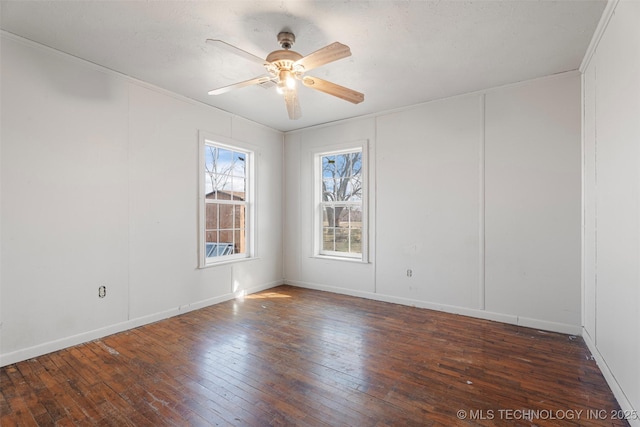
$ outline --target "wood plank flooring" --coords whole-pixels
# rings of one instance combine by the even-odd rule
[[[625,426],[627,421],[615,419],[620,408],[581,338],[381,302],[286,286],[282,286],[237,300],[231,301],[5,367],[0,370],[0,426],[233,426],[455,426],[521,426]]]

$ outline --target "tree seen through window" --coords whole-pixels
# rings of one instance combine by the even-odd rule
[[[363,190],[362,171],[362,150],[344,153],[328,154],[320,156],[321,168],[321,201],[322,223],[322,243],[321,252],[328,254],[336,253],[346,255],[356,256],[362,254],[362,194]]]

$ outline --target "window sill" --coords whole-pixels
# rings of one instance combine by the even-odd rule
[[[370,263],[366,260],[355,258],[326,255],[314,255],[309,258],[311,258],[324,260],[341,261],[347,262],[351,263],[364,264],[368,264]]]
[[[258,257],[244,257],[240,258],[237,258],[220,261],[218,262],[214,262],[198,266],[198,269],[204,269],[231,264],[239,263],[253,260],[257,260],[261,258]]]

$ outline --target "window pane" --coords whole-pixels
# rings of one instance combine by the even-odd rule
[[[241,205],[237,205],[235,206],[234,207],[234,228],[238,229],[239,228],[245,229],[245,206]]]
[[[348,161],[350,160],[349,154],[342,154],[337,156],[336,157],[336,169],[338,172],[339,176],[346,177],[350,176],[351,175]]]
[[[218,232],[216,231],[207,231],[206,234],[206,242],[209,243],[217,243],[218,239]]]
[[[343,227],[335,227],[335,252],[349,252],[349,230],[347,227],[341,228]]]
[[[350,179],[348,178],[343,178],[340,182],[339,192],[338,196],[340,201],[349,201],[351,197],[351,192]]]
[[[215,182],[215,176],[212,174],[206,173],[205,176],[205,198],[209,200],[213,200],[216,199]]]
[[[222,148],[217,148],[218,155],[217,158],[217,173],[229,174],[232,168],[233,160],[233,152],[230,150]]]
[[[232,162],[232,151],[221,148],[208,145],[205,146],[205,170],[211,173],[218,174],[230,174]]]
[[[336,156],[322,156],[322,176],[325,178],[331,178],[336,176]]]
[[[205,203],[205,214],[206,218],[205,225],[206,230],[218,229],[218,204],[214,203]]]
[[[206,257],[208,258],[229,255],[233,253],[233,247],[231,244],[223,243],[206,243]]]
[[[233,209],[234,207],[233,205],[225,204],[219,204],[219,224],[218,228],[223,229],[230,229],[234,227]]]
[[[231,196],[232,186],[232,181],[230,176],[221,174],[214,175],[215,180],[214,189],[217,193],[217,198],[223,200],[229,200]]]
[[[232,174],[237,177],[245,177],[246,155],[242,153],[234,152],[233,155],[234,162],[233,163],[233,167]]]
[[[336,206],[335,209],[335,217],[336,215],[335,227],[349,227],[349,208],[340,206]]]
[[[358,201],[362,200],[362,184],[359,176],[355,177],[347,178],[341,178],[323,179],[323,188],[322,201]]]
[[[231,179],[228,175],[215,174],[211,174],[207,173],[205,179],[206,191],[206,198],[210,199],[214,199],[227,200],[230,198],[231,187]]]
[[[216,162],[217,154],[217,149],[214,147],[207,145],[205,147],[205,171],[212,173],[216,171],[214,171],[214,166]]]
[[[362,208],[358,206],[359,207],[350,207],[349,210],[349,214],[351,225],[351,227],[362,227]]]
[[[214,194],[213,190],[214,186],[214,182],[213,175],[207,171],[205,173],[205,194],[207,198],[214,198]]]
[[[240,229],[242,230],[235,230],[234,233],[234,253],[242,253],[242,254],[246,253],[245,237],[245,233],[244,229]]]
[[[334,231],[335,229],[331,227],[323,227],[323,245],[322,249],[326,251],[334,251],[335,245],[335,238]]]
[[[354,253],[362,253],[362,228],[358,227],[356,228],[350,228],[350,247],[349,252]]]
[[[216,199],[227,200],[231,197],[230,194],[233,189],[232,176],[235,163],[242,163],[241,169],[241,174],[244,175],[244,162],[234,162],[234,154],[236,157],[240,154],[233,151],[217,147],[207,145],[205,148],[205,193],[208,199]]]
[[[352,201],[361,201],[362,197],[361,193],[362,193],[361,183],[359,177],[352,177],[347,183],[346,192],[346,196],[345,200]]]
[[[234,200],[244,201],[246,196],[245,191],[245,179],[240,177],[232,177],[231,180],[231,187],[233,194]]]
[[[335,180],[335,186],[332,200],[339,201],[344,201],[348,200],[348,196],[346,193],[348,180],[343,178],[339,178]]]
[[[360,207],[353,207],[349,209],[350,223],[350,252],[355,253],[361,253],[362,251],[362,208]]]
[[[358,152],[356,153],[352,153],[352,176],[357,176],[361,174],[362,168],[362,152]]]
[[[322,199],[324,201],[335,201],[334,192],[335,194],[335,184],[333,179],[323,179],[323,185],[322,192],[323,190]]]
[[[335,219],[335,212],[333,207],[324,207],[323,210],[323,227],[334,227],[335,222],[334,217]]]
[[[208,198],[215,198],[213,191],[215,188],[216,179],[215,176],[217,172],[216,168],[218,153],[218,149],[212,146],[207,145],[204,147],[205,155],[205,194],[207,194]],[[209,197],[210,194],[213,194],[213,197]]]
[[[224,229],[219,231],[219,243],[223,243],[232,244],[233,242],[233,230],[224,230]]]

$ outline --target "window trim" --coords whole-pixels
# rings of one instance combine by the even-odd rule
[[[330,145],[319,147],[312,152],[313,172],[313,177],[312,181],[313,187],[313,205],[312,210],[313,214],[313,238],[312,257],[331,260],[367,263],[369,262],[369,206],[368,206],[369,194],[368,140],[358,140],[353,142]],[[322,156],[348,153],[361,150],[362,156],[362,165],[361,174],[363,190],[362,193],[362,250],[360,255],[356,254],[328,251],[322,251],[322,214],[321,210],[322,194],[322,169],[321,160]]]
[[[256,182],[257,170],[256,163],[257,151],[256,147],[245,142],[199,130],[198,143],[198,245],[198,268],[205,268],[257,258],[256,243]],[[207,145],[212,145],[222,148],[246,154],[245,165],[246,175],[245,220],[245,240],[246,249],[245,253],[206,258],[206,200],[205,169],[206,155],[205,150]]]

